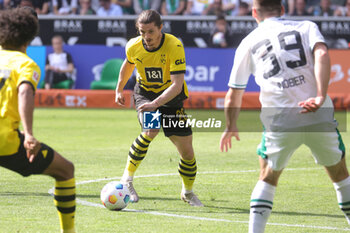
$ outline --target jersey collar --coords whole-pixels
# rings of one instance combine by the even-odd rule
[[[282,20],[282,18],[277,16],[276,17],[272,17],[266,18],[262,21],[261,22],[261,23],[269,21],[277,21]]]

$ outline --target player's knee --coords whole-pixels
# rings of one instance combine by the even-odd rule
[[[158,135],[159,131],[158,129],[151,129],[153,130],[149,130],[144,133],[149,137],[153,139],[154,138]]]
[[[67,161],[66,172],[65,170],[66,176],[66,178],[69,179],[73,178],[74,176],[75,167],[73,163],[69,161]]]
[[[74,172],[75,168],[73,163],[67,160],[64,164],[62,164],[59,168],[55,170],[51,176],[55,178],[58,181],[68,180],[74,177]]]
[[[342,167],[344,168],[341,168],[332,172],[332,174],[330,173],[331,178],[333,182],[339,182],[347,178],[348,176],[349,178],[349,174],[348,171],[346,167]]]
[[[280,175],[282,171],[274,171],[270,168],[269,167],[265,167],[264,169],[263,167],[260,173],[260,177],[259,179],[265,182],[274,186],[277,186]]]
[[[327,166],[325,167],[333,183],[334,182],[339,182],[345,179],[349,176],[349,173],[347,167],[346,168],[345,158],[343,157],[340,162],[335,165],[327,167]]]
[[[180,153],[181,153],[181,157],[186,160],[192,160],[194,157],[194,152],[192,146],[187,146],[189,147],[185,147],[181,148]]]

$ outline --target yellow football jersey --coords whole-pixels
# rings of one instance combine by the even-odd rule
[[[35,90],[40,78],[40,69],[34,61],[25,54],[17,51],[3,50],[0,49],[0,156],[15,154],[18,150],[20,141],[18,136],[17,129],[19,128],[20,118],[18,107],[18,88],[21,83],[26,82],[30,83]]]
[[[168,88],[171,84],[170,74],[186,73],[186,65],[184,48],[180,40],[170,34],[164,33],[160,45],[156,50],[150,51],[146,50],[143,44],[141,36],[131,39],[126,46],[126,56],[129,63],[135,64],[137,71],[137,81],[144,90],[158,93]],[[184,84],[184,92],[188,97],[188,91],[185,81]]]

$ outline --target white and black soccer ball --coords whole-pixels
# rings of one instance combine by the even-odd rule
[[[117,210],[117,211],[121,210],[125,208],[129,202],[130,198],[130,193],[128,187],[124,184],[121,183],[117,181],[113,181],[106,184],[101,191],[100,198],[103,204],[107,209],[112,210]]]

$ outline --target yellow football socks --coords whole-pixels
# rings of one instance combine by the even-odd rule
[[[129,152],[128,160],[127,163],[126,167],[128,172],[128,175],[132,177],[140,164],[146,155],[150,142],[151,144],[152,138],[148,137],[145,133],[141,133],[135,140],[131,146]]]
[[[192,160],[186,160],[180,159],[178,170],[182,179],[183,185],[184,188],[186,192],[191,192],[192,190],[193,184],[195,180],[197,171],[196,161],[194,157]]]
[[[74,178],[64,181],[56,181],[55,185],[54,198],[54,203],[57,209],[59,217],[61,230],[62,233],[75,233],[75,224],[74,226],[75,218],[74,220],[75,214],[76,203],[75,198],[76,198],[75,183],[75,179]]]

